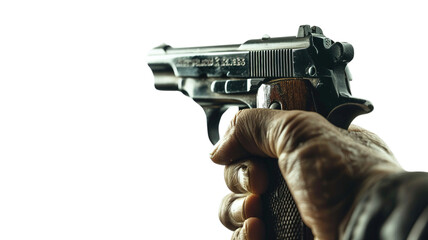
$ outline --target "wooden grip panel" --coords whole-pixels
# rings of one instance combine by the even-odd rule
[[[257,98],[257,108],[270,108],[271,104],[275,102],[280,104],[282,110],[297,110],[316,111],[315,100],[313,94],[313,87],[309,80],[303,79],[279,79],[263,84],[259,89]]]

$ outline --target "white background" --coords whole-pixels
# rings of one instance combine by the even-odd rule
[[[422,1],[223,1],[114,1],[76,0],[72,1],[0,1],[0,239],[228,239],[231,233],[222,227],[217,218],[217,210],[220,200],[228,192],[223,182],[222,167],[211,163],[208,157],[211,147],[206,134],[204,113],[200,107],[180,93],[154,91],[152,75],[144,60],[150,49],[164,42],[176,47],[241,43],[268,34],[273,37],[296,35],[299,24],[320,25],[327,36],[334,40],[352,42],[356,55],[350,66],[354,79],[352,86],[354,96],[371,100],[375,107],[374,112],[353,122],[379,134],[390,146],[403,166],[408,170],[428,171],[425,137],[428,133],[426,107],[428,73],[426,44],[428,37],[426,9]]]

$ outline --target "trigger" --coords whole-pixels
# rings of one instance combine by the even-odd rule
[[[368,101],[363,99],[344,97],[342,97],[342,103],[337,106],[331,110],[327,117],[330,122],[340,128],[347,129],[353,120],[358,116],[363,114],[370,113],[374,108],[372,104]]]
[[[203,107],[204,110],[206,115],[207,123],[207,129],[209,138],[212,144],[214,145],[218,142],[219,138],[219,125],[221,117],[223,114],[228,108],[224,106],[211,106],[207,107]]]

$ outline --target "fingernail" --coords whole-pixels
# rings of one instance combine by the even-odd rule
[[[248,172],[249,171],[247,166],[244,165],[240,167],[238,171],[238,179],[239,183],[246,192],[250,191],[249,183],[249,179]]]
[[[245,205],[246,197],[242,197],[233,201],[233,202],[230,207],[230,216],[237,222],[244,222],[245,218]]]

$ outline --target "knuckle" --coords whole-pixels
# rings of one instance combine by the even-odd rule
[[[235,126],[240,125],[241,122],[248,118],[248,111],[251,111],[248,109],[242,109],[244,110],[240,110],[235,114],[230,123],[231,125],[231,127],[237,127]]]
[[[243,109],[238,112],[234,117],[231,122],[230,129],[232,129],[235,136],[239,141],[242,141],[251,136],[255,132],[256,132],[255,128],[257,127],[255,123],[254,125],[255,120],[259,114],[258,113],[260,109]]]
[[[333,129],[331,124],[324,118],[320,115],[316,113],[312,112],[300,111],[291,111],[279,123],[275,123],[275,127],[272,128],[273,134],[278,134],[278,136],[274,138],[278,139],[278,148],[275,150],[279,153],[283,151],[287,152],[291,152],[293,151],[303,144],[309,141],[315,140],[326,135],[330,131]]]
[[[262,122],[268,118],[265,118],[271,114],[272,114],[272,110],[266,109],[256,108],[252,108],[254,109],[243,109],[238,112],[234,117],[231,122],[231,126],[244,129],[249,127],[252,128],[257,128],[261,127],[259,125],[264,123]]]

